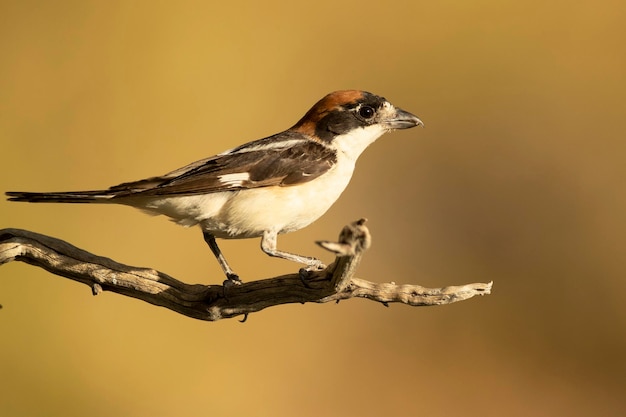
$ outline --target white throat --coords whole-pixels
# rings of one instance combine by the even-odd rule
[[[357,159],[365,149],[387,131],[379,123],[362,128],[358,128],[346,134],[340,135],[335,137],[332,142],[333,146],[340,152],[344,154],[351,161],[355,162]]]

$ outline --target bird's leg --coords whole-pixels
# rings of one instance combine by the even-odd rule
[[[295,254],[288,252],[277,250],[277,233],[272,231],[265,231],[262,237],[261,244],[262,251],[270,256],[284,259],[307,265],[306,266],[305,271],[320,270],[327,268],[320,260],[312,257],[308,257]]]
[[[227,262],[220,250],[213,235],[207,232],[203,232],[204,239],[210,248],[224,272],[228,280],[224,282],[225,286],[229,284],[241,285],[242,282],[239,277],[232,269]]]

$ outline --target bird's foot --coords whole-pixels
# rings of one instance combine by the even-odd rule
[[[305,268],[301,268],[298,273],[300,279],[304,287],[310,289],[313,288],[309,285],[308,280],[311,276],[311,271]]]
[[[309,285],[308,280],[313,277],[315,271],[321,271],[326,269],[326,265],[321,261],[317,259],[312,258],[310,263],[306,267],[299,269],[299,277],[303,285],[307,288],[313,288]]]
[[[237,274],[232,273],[228,273],[227,275],[227,279],[223,281],[223,295],[227,300],[227,292],[230,288],[234,287],[241,286],[243,283]]]
[[[228,273],[226,274],[227,278],[223,283],[224,286],[236,286],[244,284],[237,274],[232,273]]]

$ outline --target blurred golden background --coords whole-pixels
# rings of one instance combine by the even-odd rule
[[[398,1],[239,2],[7,1],[0,2],[0,134],[2,169],[0,190],[54,191],[98,188],[159,174],[291,126],[323,95],[337,89],[366,89],[421,117],[427,127],[386,135],[363,154],[349,189],[324,217],[308,228],[280,239],[282,249],[332,259],[312,241],[336,238],[343,224],[367,216],[374,243],[357,275],[368,280],[441,286],[494,280],[494,294],[453,305],[420,309],[355,300],[335,304],[279,306],[250,316],[248,321],[199,322],[114,293],[91,297],[89,288],[18,262],[0,268],[0,415],[5,416],[350,416],[624,416],[626,379],[625,237],[626,5],[619,1],[451,1]],[[0,227],[20,227],[61,238],[89,251],[132,265],[155,267],[189,283],[220,283],[223,275],[197,229],[186,229],[125,207],[8,203],[0,200]],[[296,271],[298,266],[262,255],[258,240],[221,242],[222,250],[245,281]]]

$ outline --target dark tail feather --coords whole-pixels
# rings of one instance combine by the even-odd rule
[[[107,190],[100,190],[98,191],[66,192],[41,193],[35,192],[6,192],[9,201],[28,202],[34,202],[38,203],[42,202],[55,203],[103,203],[115,196]]]

